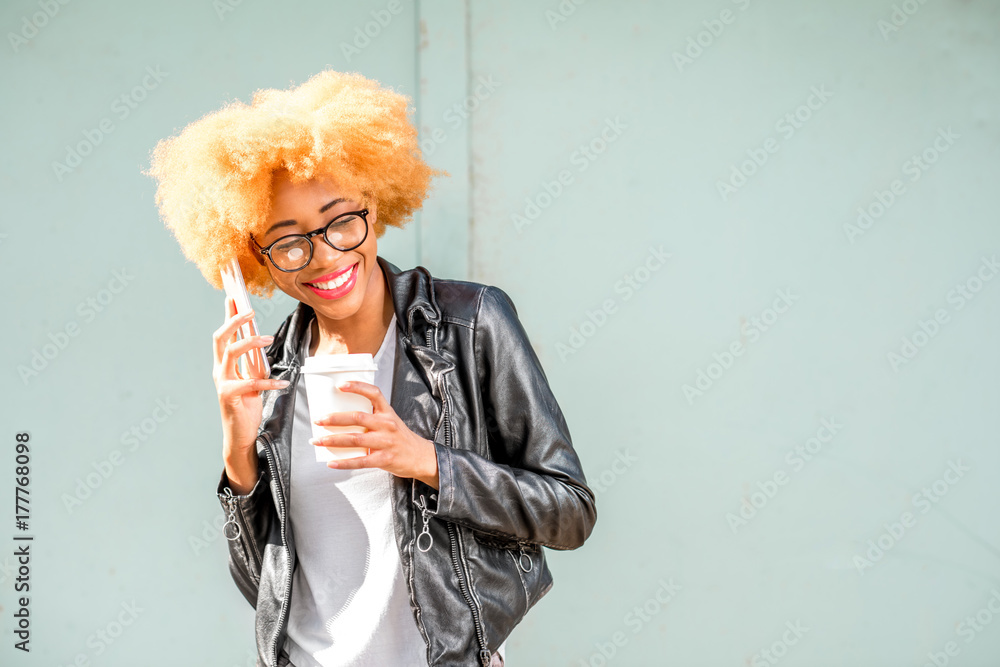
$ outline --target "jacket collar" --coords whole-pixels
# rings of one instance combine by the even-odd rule
[[[436,326],[440,323],[441,315],[435,299],[429,271],[421,265],[404,272],[380,255],[375,258],[382,269],[392,299],[400,335],[416,344],[420,344],[419,336],[422,330],[415,320],[418,312],[428,326]],[[281,353],[279,358],[271,362],[272,368],[286,368],[296,362],[299,348],[306,329],[314,317],[314,308],[300,301],[290,317],[275,334],[276,342],[280,344]]]

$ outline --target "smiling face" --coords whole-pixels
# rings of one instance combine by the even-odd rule
[[[331,179],[313,179],[296,184],[291,183],[285,172],[276,172],[272,186],[271,207],[262,236],[254,236],[257,243],[265,248],[279,239],[290,234],[305,234],[321,229],[338,215],[367,208],[368,231],[363,243],[354,249],[342,252],[327,244],[322,233],[311,237],[313,248],[312,259],[305,268],[292,272],[279,271],[268,259],[258,255],[258,259],[264,261],[277,287],[290,296],[312,307],[318,315],[334,320],[346,320],[360,311],[367,298],[381,296],[380,291],[371,289],[376,280],[382,280],[381,271],[376,262],[377,240],[374,228],[377,212],[374,202],[365,203],[360,193],[343,190]],[[271,250],[276,252],[281,243]]]

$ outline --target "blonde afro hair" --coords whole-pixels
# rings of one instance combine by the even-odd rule
[[[159,141],[152,152],[150,169],[144,173],[158,182],[155,198],[161,218],[177,239],[185,256],[196,264],[210,284],[222,290],[220,270],[234,256],[239,262],[249,292],[269,297],[275,287],[266,265],[260,263],[250,241],[250,234],[262,235],[269,210],[274,172],[286,171],[293,184],[313,178],[332,178],[341,186],[377,203],[376,237],[381,237],[388,225],[402,228],[428,195],[431,178],[448,172],[430,168],[422,159],[415,126],[408,120],[409,98],[358,74],[326,70],[292,90],[257,89],[250,105],[235,101],[186,126],[179,135]]]

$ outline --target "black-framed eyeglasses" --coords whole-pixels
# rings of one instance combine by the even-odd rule
[[[311,261],[314,249],[312,237],[322,234],[326,243],[335,249],[344,252],[358,247],[366,240],[368,231],[367,214],[368,208],[357,211],[347,212],[337,216],[324,226],[306,234],[296,234],[283,236],[266,247],[261,247],[251,235],[251,239],[261,254],[265,255],[278,270],[285,272],[294,272],[305,268]]]

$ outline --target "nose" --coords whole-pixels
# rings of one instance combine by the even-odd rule
[[[313,257],[310,264],[315,265],[326,265],[335,264],[339,259],[343,252],[335,248],[329,243],[323,234],[313,238]]]

